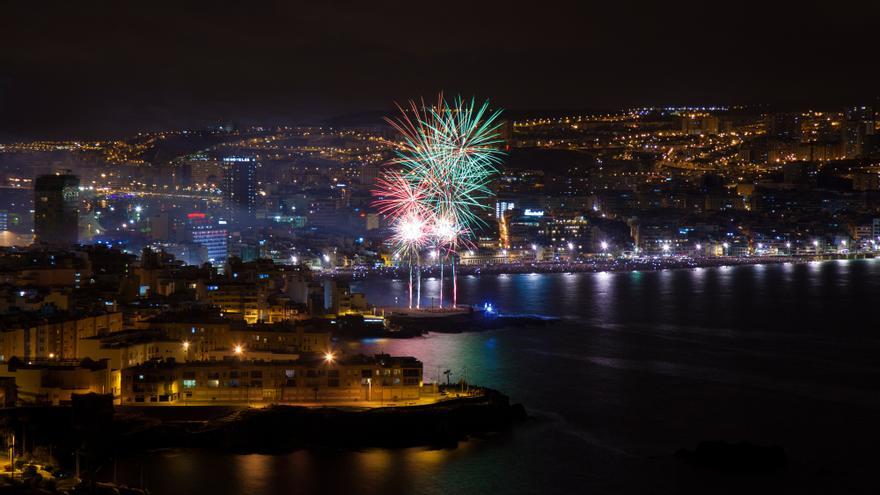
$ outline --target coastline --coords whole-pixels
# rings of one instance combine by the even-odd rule
[[[450,387],[448,398],[428,404],[414,405],[360,406],[328,403],[320,405],[286,404],[268,404],[262,407],[239,405],[149,406],[107,406],[100,396],[87,396],[82,405],[66,406],[38,406],[2,410],[3,424],[27,424],[35,442],[42,443],[43,437],[52,439],[58,459],[64,467],[70,467],[71,454],[78,449],[95,461],[123,454],[134,454],[163,448],[208,448],[237,453],[282,453],[311,448],[345,448],[350,449],[419,447],[449,448],[468,438],[506,431],[528,418],[522,404],[511,404],[509,397],[498,391],[471,385],[469,393],[459,395],[457,387]]]
[[[523,405],[511,403],[506,395],[492,389],[481,389],[478,395],[453,398],[427,405],[357,408],[328,405],[315,407],[291,405],[272,405],[261,408],[243,408],[205,420],[161,418],[168,408],[124,408],[116,415],[130,426],[117,437],[130,453],[163,448],[208,448],[237,453],[286,453],[301,449],[328,448],[354,449],[423,447],[440,448],[455,448],[458,443],[472,437],[504,432],[528,418]],[[183,408],[180,412],[192,418],[193,411]],[[211,406],[204,406],[205,412],[209,414]]]
[[[456,265],[457,276],[504,275],[528,274],[624,272],[653,271],[734,266],[784,264],[853,259],[875,259],[874,253],[856,253],[854,254],[832,254],[820,256],[808,255],[775,256],[719,257],[675,257],[594,259],[569,263],[551,262],[477,265]],[[392,267],[371,270],[365,269],[345,270],[336,269],[330,272],[319,272],[317,276],[356,281],[371,278],[402,279],[408,275],[404,268]],[[439,267],[435,265],[422,266],[422,278],[439,277]]]

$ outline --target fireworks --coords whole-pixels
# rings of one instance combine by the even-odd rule
[[[408,109],[400,108],[402,116],[387,121],[402,134],[403,144],[392,161],[398,171],[386,171],[377,181],[377,188],[371,192],[378,198],[373,204],[392,221],[392,239],[399,253],[417,264],[419,251],[430,244],[452,257],[453,271],[456,252],[462,244],[470,245],[474,229],[485,224],[479,214],[480,210],[488,208],[485,200],[491,196],[489,185],[492,175],[496,173],[503,154],[498,148],[499,111],[489,112],[489,101],[478,106],[473,98],[469,102],[458,98],[449,103],[440,95],[434,106],[410,102]]]

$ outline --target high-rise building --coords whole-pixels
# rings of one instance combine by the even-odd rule
[[[869,136],[873,136],[876,130],[875,113],[873,106],[859,106],[847,108],[844,114],[845,118],[844,126],[843,130],[844,134],[845,154],[847,158],[853,158],[861,156],[864,152],[865,141]]]
[[[256,164],[251,158],[243,157],[226,157],[224,161],[224,179],[223,183],[224,205],[230,220],[238,222],[246,221],[253,217],[255,208],[256,188]]]
[[[228,252],[227,243],[227,230],[223,227],[221,222],[216,222],[208,217],[203,213],[196,212],[187,214],[187,227],[188,241],[204,246],[207,250],[208,261],[212,264],[217,265],[221,265],[226,262]]]
[[[68,171],[64,172],[36,177],[34,185],[34,223],[35,241],[39,243],[60,245],[73,244],[78,242],[79,198],[79,178]]]

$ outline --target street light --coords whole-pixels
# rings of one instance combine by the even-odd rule
[[[241,355],[243,352],[243,346],[239,344],[236,344],[233,349],[234,353],[237,355]]]
[[[608,244],[606,241],[602,241],[600,245],[602,250],[604,251],[608,249]]]
[[[333,363],[335,360],[335,354],[331,351],[326,351],[324,355],[324,361],[329,364]]]

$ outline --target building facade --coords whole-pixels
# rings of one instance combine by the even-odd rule
[[[360,355],[345,358],[337,361],[320,358],[303,358],[293,361],[253,361],[233,359],[182,363],[172,362],[155,363],[124,369],[121,375],[121,405],[158,404],[190,404],[255,403],[365,402],[369,403],[415,401],[422,397],[422,362],[410,357],[393,357],[386,355],[367,356]]]

